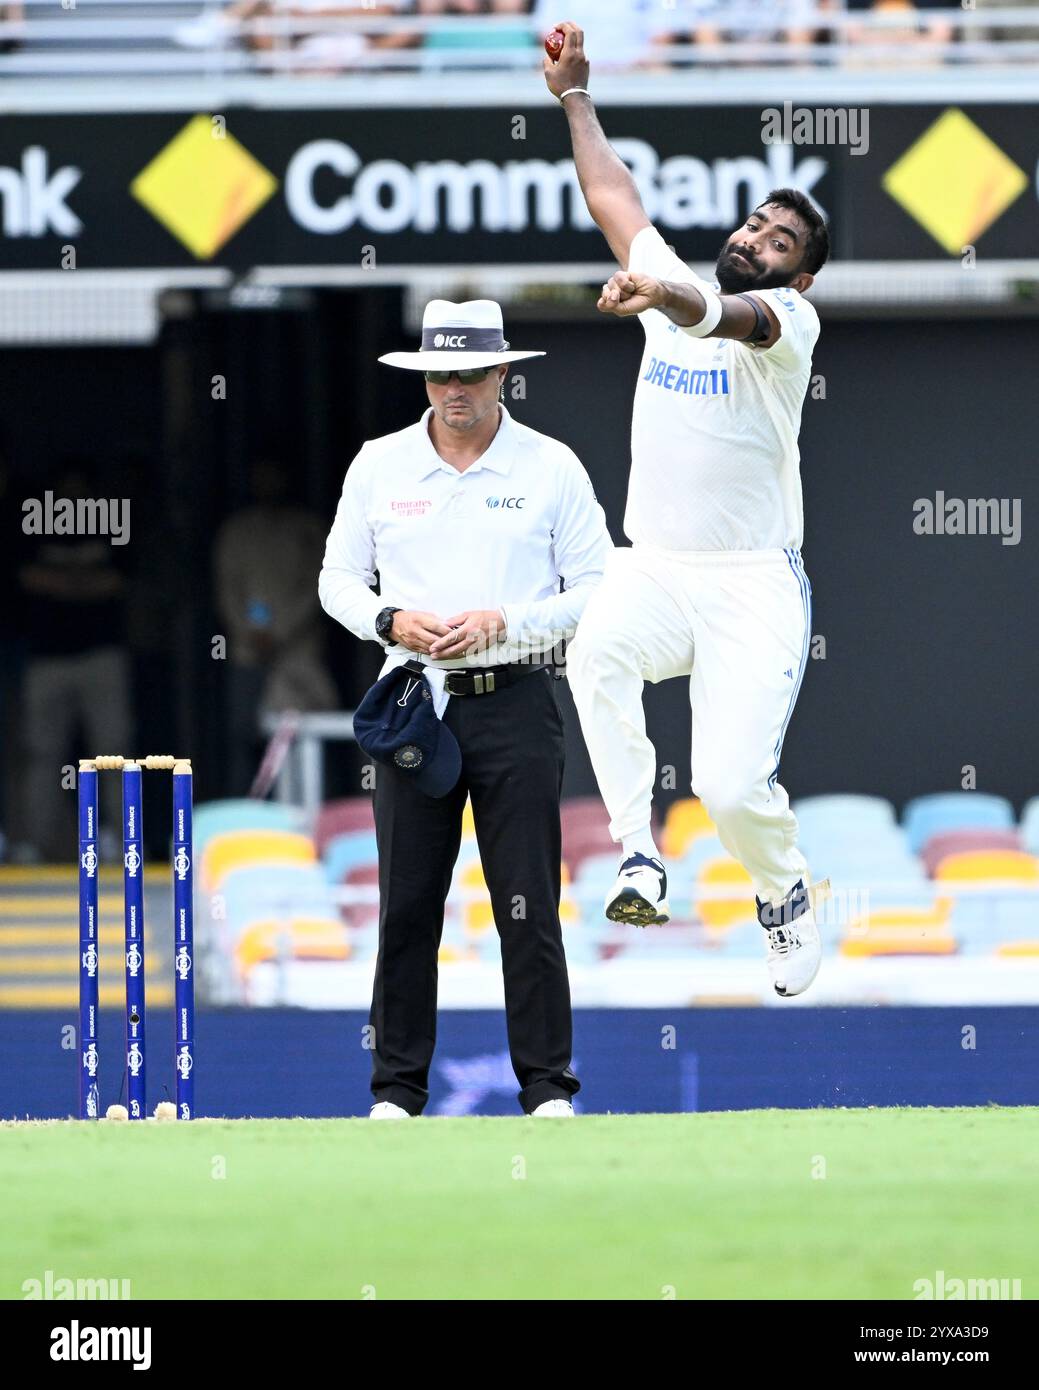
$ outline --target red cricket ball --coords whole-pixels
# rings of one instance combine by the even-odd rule
[[[554,61],[558,61],[565,42],[565,34],[559,30],[553,30],[545,37],[544,46],[547,54]]]

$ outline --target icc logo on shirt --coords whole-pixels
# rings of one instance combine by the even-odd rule
[[[525,497],[511,497],[507,498],[489,497],[486,500],[486,506],[490,509],[495,509],[499,508],[508,509],[522,509],[526,500]]]

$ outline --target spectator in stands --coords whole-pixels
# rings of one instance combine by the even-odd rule
[[[826,2],[816,5],[815,0],[678,0],[672,12],[674,19],[683,21],[683,34],[673,36],[688,38],[700,49],[715,49],[723,45],[777,43],[810,44],[816,36],[808,17],[815,8],[826,8]]]
[[[417,9],[420,16],[513,16],[515,24],[490,24],[477,22],[469,26],[456,25],[432,28],[422,35],[423,67],[440,69],[451,66],[464,67],[508,67],[516,61],[524,62],[540,48],[535,28],[529,17],[530,0],[418,0]],[[472,55],[468,61],[454,62],[460,55]]]
[[[215,543],[215,575],[218,613],[227,630],[228,643],[226,676],[229,795],[245,795],[255,775],[259,718],[264,714],[288,710],[315,711],[335,708],[338,694],[325,662],[325,636],[316,586],[324,548],[325,524],[321,517],[288,501],[289,475],[282,462],[261,458],[251,471],[251,503],[222,524]]]
[[[1016,26],[1001,25],[970,27],[963,26],[959,30],[960,40],[968,42],[988,41],[998,43],[1018,43],[1039,41],[1039,14],[1036,25],[1027,24]],[[1039,9],[1039,0],[972,0],[971,9],[980,11],[997,10],[1006,8]],[[1010,49],[1005,56],[997,51],[990,56],[996,61],[1021,61]],[[1035,62],[1033,58],[1024,61]]]
[[[99,753],[129,753],[132,729],[130,664],[125,641],[130,516],[106,506],[107,522],[100,521],[100,490],[94,468],[76,459],[61,464],[53,490],[38,488],[29,509],[24,506],[15,587],[27,657],[23,690],[23,732],[28,766],[22,807],[29,857],[66,860],[73,833],[74,798],[63,803],[62,764]],[[80,523],[89,506],[97,524],[91,527]],[[59,510],[76,516],[69,534]]]
[[[174,41],[186,47],[201,48],[221,46],[233,41],[244,22],[266,16],[286,17],[309,22],[305,32],[284,35],[254,34],[245,36],[245,44],[256,53],[291,48],[300,55],[300,67],[308,71],[336,71],[363,66],[369,54],[378,50],[410,45],[415,41],[411,34],[372,34],[338,27],[326,33],[315,32],[308,26],[314,20],[384,17],[396,16],[412,9],[412,0],[236,0],[224,8],[206,10],[195,19],[180,25],[174,30]]]
[[[635,66],[657,66],[661,60],[655,48],[668,42],[676,28],[674,9],[665,9],[659,0],[562,0],[536,0],[534,11],[535,27],[544,35],[562,18],[571,21],[584,30],[587,51],[594,60],[598,71]]]
[[[857,0],[847,0],[849,10],[869,9],[872,14],[904,17],[904,24],[854,25],[847,32],[847,43],[876,51],[850,52],[846,60],[849,66],[890,66],[893,60],[917,65],[943,61],[941,54],[935,51],[936,44],[950,43],[954,36],[953,28],[946,20],[928,20],[921,11],[937,5],[939,0],[917,0]],[[949,6],[942,0],[942,9]]]
[[[25,15],[24,5],[21,0],[12,0],[13,2],[0,4],[0,21],[11,24],[17,24],[24,21]],[[0,54],[12,52],[21,46],[22,39],[16,35],[10,35],[0,38]]]

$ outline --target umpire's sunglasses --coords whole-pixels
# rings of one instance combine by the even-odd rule
[[[465,385],[476,384],[485,380],[489,373],[498,369],[495,365],[453,371],[428,370],[424,372],[425,380],[430,383],[443,386],[448,384],[452,376],[456,376],[460,384]]]

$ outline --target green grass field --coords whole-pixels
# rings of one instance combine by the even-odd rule
[[[0,1125],[0,1298],[23,1298],[23,1281],[45,1277],[130,1279],[132,1298],[784,1298],[910,1298],[917,1278],[1019,1277],[1026,1300],[1039,1292],[1039,1109],[765,1111],[656,1116],[596,1116],[567,1121],[516,1119],[436,1119],[375,1125],[364,1120],[198,1121],[189,1124],[33,1123]]]

